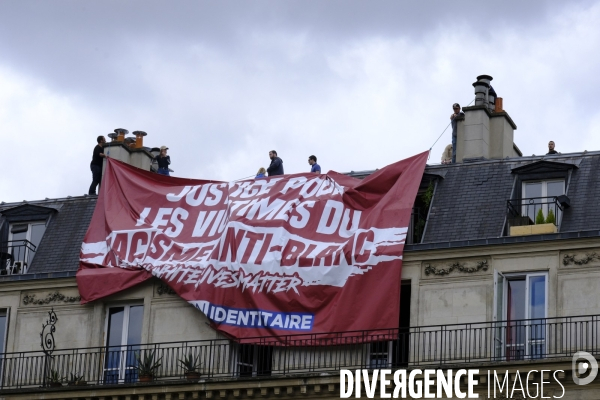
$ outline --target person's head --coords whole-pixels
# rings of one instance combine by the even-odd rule
[[[272,149],[269,153],[269,158],[271,159],[275,159],[273,158],[277,157],[277,151],[273,150]]]
[[[266,173],[266,169],[262,167],[260,168],[259,169],[257,173],[257,175],[261,174],[265,174]]]
[[[170,149],[166,146],[161,146],[160,149],[160,153],[161,155],[165,155],[167,154],[167,150]]]
[[[104,137],[104,136],[101,135],[97,137],[97,143],[101,145],[105,143],[106,143],[106,141]]]
[[[455,113],[456,113],[460,112],[461,108],[460,104],[458,103],[454,103],[452,107]]]
[[[308,162],[310,165],[314,165],[317,161],[317,157],[313,155],[311,155],[310,157],[309,155]]]
[[[548,149],[550,150],[554,150],[555,146],[555,145],[554,141],[550,141],[548,144]]]

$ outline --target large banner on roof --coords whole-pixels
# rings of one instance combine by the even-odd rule
[[[83,304],[131,287],[154,276],[162,280],[181,297],[205,314],[217,330],[236,338],[260,337],[299,333],[320,333],[398,327],[402,254],[412,209],[428,155],[422,153],[379,170],[363,180],[332,172],[323,175],[297,174],[228,183],[167,177],[138,169],[108,158],[96,209],[82,246],[77,280]]]

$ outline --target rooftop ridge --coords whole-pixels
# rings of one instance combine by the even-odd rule
[[[13,207],[26,204],[40,205],[47,204],[53,202],[64,202],[80,200],[95,200],[99,196],[93,195],[89,195],[85,194],[80,196],[70,196],[59,198],[48,198],[41,200],[26,200],[15,202],[3,202],[5,201],[0,202],[0,209],[4,209],[6,208]]]

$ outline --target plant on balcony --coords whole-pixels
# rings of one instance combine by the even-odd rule
[[[70,373],[70,377],[67,383],[70,386],[83,386],[87,385],[87,383],[84,379],[84,374],[80,375],[78,375],[74,373]]]
[[[200,378],[201,374],[198,370],[202,365],[199,361],[199,355],[194,357],[191,350],[188,355],[182,359],[178,360],[183,368],[186,379],[192,381],[196,381]]]
[[[535,222],[536,226],[538,224],[544,224],[545,222],[545,218],[542,209],[540,208],[536,216]]]
[[[63,377],[61,377],[58,371],[54,369],[50,369],[47,376],[46,381],[47,379],[48,386],[53,387],[58,387],[62,386]]]
[[[552,209],[550,209],[546,218],[546,223],[551,223],[556,225],[556,218],[554,213]]]
[[[136,363],[135,368],[138,373],[140,382],[150,382],[154,379],[156,371],[161,365],[162,357],[155,361],[155,351],[146,351],[143,357],[138,353],[140,352],[135,352]]]

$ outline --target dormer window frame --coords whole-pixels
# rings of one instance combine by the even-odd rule
[[[23,274],[27,274],[30,267],[38,247],[42,242],[47,228],[54,214],[58,209],[30,204],[23,204],[15,207],[0,211],[0,274],[4,275]],[[35,234],[36,227],[43,225],[43,232]],[[26,232],[23,238],[23,232]]]
[[[549,201],[543,199],[544,192],[542,188],[542,196],[531,196],[525,191],[526,184],[537,182],[549,182],[564,181],[564,188],[563,195],[567,195],[571,177],[573,170],[578,168],[578,164],[570,162],[550,161],[543,159],[513,168],[512,172],[515,176],[514,186],[510,197],[507,201],[508,208],[503,229],[503,235],[509,235],[509,230],[515,219],[523,221],[516,221],[516,225],[527,225],[522,217],[514,218],[516,211],[522,216],[525,214],[535,223],[535,216],[523,211],[523,199],[534,197],[539,197],[538,202],[546,203]],[[563,211],[558,209],[565,208],[558,204],[556,199],[550,202],[556,205],[555,218],[556,231],[560,232],[560,226],[564,215]],[[542,207],[545,219],[551,204],[543,204]],[[536,207],[535,212],[538,212]]]

